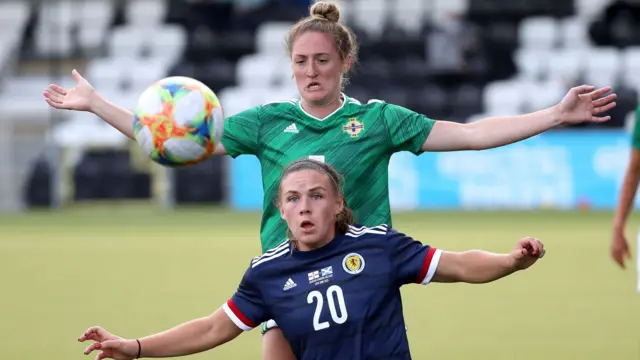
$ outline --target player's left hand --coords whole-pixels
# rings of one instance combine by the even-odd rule
[[[516,270],[523,270],[528,268],[545,255],[545,251],[544,246],[540,240],[531,237],[527,237],[519,240],[511,254],[513,261],[513,265]]]
[[[612,109],[617,105],[614,101],[618,96],[614,93],[604,96],[613,89],[609,86],[595,90],[595,86],[586,85],[582,85],[573,88],[568,92],[558,105],[560,121],[562,125],[567,125],[592,122],[597,123],[609,121],[611,116],[596,116]]]

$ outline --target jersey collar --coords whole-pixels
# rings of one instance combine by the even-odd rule
[[[304,110],[301,104],[301,99],[298,100],[296,106],[299,112],[306,117],[312,120],[320,122],[326,122],[331,119],[343,109],[350,100],[348,96],[342,92],[339,94],[342,101],[342,105],[333,112],[324,118],[319,118],[314,116],[310,114]]]
[[[317,258],[330,253],[340,246],[345,236],[342,234],[337,234],[331,242],[324,246],[320,248],[312,250],[306,251],[302,251],[296,250],[292,244],[290,244],[291,253],[293,257],[302,259]]]

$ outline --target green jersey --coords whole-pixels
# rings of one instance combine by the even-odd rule
[[[421,147],[432,129],[434,120],[402,107],[375,100],[364,104],[343,94],[343,105],[324,119],[315,118],[303,110],[298,100],[270,103],[256,107],[226,118],[221,142],[230,156],[234,158],[240,155],[249,154],[257,156],[261,165],[264,200],[261,227],[262,250],[266,251],[280,243],[286,238],[287,225],[282,219],[275,203],[281,173],[292,161],[304,158],[312,158],[332,164],[344,177],[344,189],[348,206],[353,210],[355,222],[367,226],[374,226],[385,223],[392,227],[388,183],[388,165],[393,152],[409,151],[417,155],[421,153]]]
[[[636,150],[640,150],[640,105],[639,105],[636,110],[635,121],[632,137],[632,147],[636,149]]]

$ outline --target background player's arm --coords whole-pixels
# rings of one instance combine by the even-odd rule
[[[633,131],[631,151],[629,160],[616,207],[613,223],[613,231],[611,243],[611,254],[614,260],[623,268],[625,267],[625,258],[631,258],[629,244],[625,235],[625,230],[628,217],[634,203],[640,178],[640,106],[637,107],[636,114],[636,120]]]

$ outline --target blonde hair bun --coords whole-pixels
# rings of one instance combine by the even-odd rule
[[[331,22],[337,23],[340,18],[340,11],[337,5],[333,3],[320,1],[313,4],[310,10],[310,16],[325,19]]]

